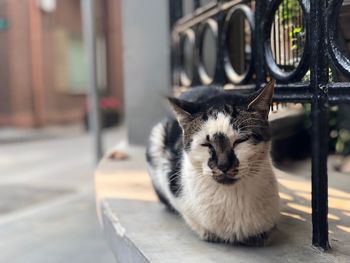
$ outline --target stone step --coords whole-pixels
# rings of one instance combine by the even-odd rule
[[[303,231],[303,225],[296,222],[291,223],[288,217],[283,218],[275,235],[273,244],[264,248],[252,248],[210,243],[199,240],[195,234],[191,232],[182,219],[168,211],[160,203],[131,200],[114,199],[105,201],[102,206],[104,230],[107,239],[118,262],[157,262],[161,263],[172,262],[193,263],[220,262],[224,263],[235,262],[239,263],[254,262],[260,263],[283,262],[331,262],[327,255],[319,252],[310,246],[310,239],[304,237],[310,230]]]
[[[109,244],[118,262],[166,262],[201,262],[253,262],[261,263],[280,262],[313,262],[317,263],[330,262],[350,262],[350,193],[339,189],[330,185],[330,235],[332,250],[328,252],[322,252],[311,246],[311,235],[310,182],[303,178],[277,171],[280,188],[280,194],[282,202],[282,216],[277,228],[273,235],[272,242],[269,246],[261,248],[252,248],[221,244],[215,244],[202,241],[190,230],[181,218],[167,211],[157,200],[154,194],[145,169],[144,154],[144,148],[127,147],[130,159],[123,161],[111,161],[106,157],[101,163],[96,173],[96,193],[98,212]]]

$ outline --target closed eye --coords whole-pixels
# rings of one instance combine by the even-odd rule
[[[247,136],[245,137],[243,137],[236,140],[233,144],[233,148],[237,146],[239,144],[249,140],[249,137]]]
[[[207,147],[212,155],[216,154],[215,153],[215,150],[213,145],[208,142],[201,144],[201,146],[206,147]]]
[[[200,146],[207,147],[209,151],[209,152],[213,159],[214,157],[215,159],[216,154],[215,150],[212,144],[211,144],[207,142],[207,143],[200,144],[202,145]]]

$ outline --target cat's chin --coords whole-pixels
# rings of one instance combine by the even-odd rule
[[[220,184],[227,185],[233,185],[240,180],[236,178],[232,178],[225,176],[227,175],[221,175],[219,176],[213,176],[214,181]]]

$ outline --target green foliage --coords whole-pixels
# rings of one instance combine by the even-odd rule
[[[339,124],[341,117],[339,113],[339,108],[340,107],[336,106],[330,108],[330,118],[329,122],[330,132],[330,150],[332,150],[336,153],[342,155],[349,155],[350,153],[350,132],[347,128],[339,127]]]
[[[303,52],[306,34],[305,27],[299,23],[302,19],[302,11],[298,0],[283,0],[280,5],[278,9],[276,14],[281,22],[285,27],[289,28],[289,36],[292,41],[292,49],[296,51],[299,57],[301,56]]]
[[[296,0],[283,0],[279,8],[279,10],[281,10],[280,14],[282,14],[282,20],[284,23],[288,23],[299,16],[301,8],[298,1]]]
[[[350,130],[345,128],[341,128],[339,124],[341,120],[341,117],[339,113],[339,106],[330,107],[329,112],[329,150],[337,154],[344,155],[350,155]],[[311,104],[305,104],[304,109],[306,113],[307,118],[305,118],[305,126],[307,129],[311,129]]]
[[[305,44],[306,32],[305,26],[302,23],[302,11],[298,0],[283,0],[278,9],[276,14],[278,18],[279,23],[282,23],[284,29],[289,28],[289,36],[292,40],[292,48],[297,51],[298,56],[301,58]],[[349,120],[344,120],[344,108],[336,106],[334,107],[330,107],[329,114],[329,126],[330,136],[329,145],[330,151],[343,155],[347,155],[350,154],[350,127],[344,126],[344,121],[350,122]],[[304,124],[306,128],[311,129],[311,104],[305,104],[304,107],[307,117]],[[310,70],[304,75],[303,81],[310,82]],[[330,68],[329,71],[329,81],[333,81],[335,76]]]
[[[348,155],[350,152],[350,131],[345,129],[341,129],[337,134],[338,135],[335,143],[335,151],[340,154],[344,155]]]

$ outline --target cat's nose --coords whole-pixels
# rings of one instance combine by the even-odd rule
[[[225,173],[230,169],[232,165],[232,161],[227,158],[221,158],[220,160],[219,158],[217,165],[218,169],[224,173]]]
[[[218,167],[221,172],[226,173],[229,169],[230,171],[231,163],[226,159],[222,160],[219,160],[218,163]]]
[[[224,173],[228,172],[232,167],[234,167],[238,166],[239,163],[238,160],[234,154],[223,157],[218,159],[217,165],[218,169]]]

